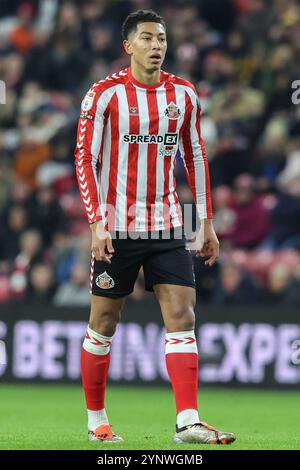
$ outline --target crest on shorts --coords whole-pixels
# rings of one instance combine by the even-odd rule
[[[165,111],[165,115],[170,119],[178,119],[181,113],[180,109],[177,106],[174,102],[171,102],[167,107]]]
[[[95,281],[96,284],[99,288],[104,289],[110,289],[114,287],[115,283],[113,279],[108,275],[106,271],[99,275],[98,275]]]
[[[82,102],[81,108],[83,112],[87,112],[88,111],[92,108],[96,92],[91,90],[89,91],[88,91],[84,98]]]

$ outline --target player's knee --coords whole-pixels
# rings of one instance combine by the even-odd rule
[[[189,307],[180,308],[176,309],[173,314],[171,323],[171,327],[173,331],[189,331],[194,329],[195,325],[195,317],[194,310],[192,306],[187,306]]]
[[[115,312],[109,311],[105,311],[93,316],[90,320],[89,325],[91,329],[105,336],[113,336],[116,330],[117,325],[119,320],[119,315]]]

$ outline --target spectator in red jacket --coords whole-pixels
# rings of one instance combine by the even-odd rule
[[[224,238],[229,239],[235,246],[250,249],[257,247],[270,231],[270,215],[268,207],[266,206],[264,198],[256,195],[255,192],[255,182],[253,176],[246,174],[241,174],[236,179],[234,183],[234,188],[232,210],[234,215],[231,229]]]

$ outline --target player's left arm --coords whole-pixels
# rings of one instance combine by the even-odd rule
[[[205,261],[206,265],[212,266],[216,261],[219,256],[219,242],[213,226],[213,214],[211,196],[210,178],[208,161],[206,155],[204,142],[201,135],[200,117],[201,109],[199,101],[195,91],[187,95],[187,102],[186,116],[180,142],[180,149],[184,162],[188,181],[196,206],[198,216],[200,220],[199,245],[199,249],[195,251],[197,257],[209,256],[209,259]]]

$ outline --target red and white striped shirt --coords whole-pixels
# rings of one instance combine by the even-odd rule
[[[95,83],[87,93],[82,103],[75,154],[76,172],[81,195],[90,224],[102,219],[109,230],[144,232],[174,228],[182,225],[182,214],[176,190],[174,171],[176,162],[175,158],[178,148],[184,161],[188,179],[200,219],[212,218],[209,170],[203,142],[200,131],[200,105],[193,85],[188,81],[162,71],[160,75],[160,82],[152,86],[147,86],[140,83],[132,76],[130,67]]]

